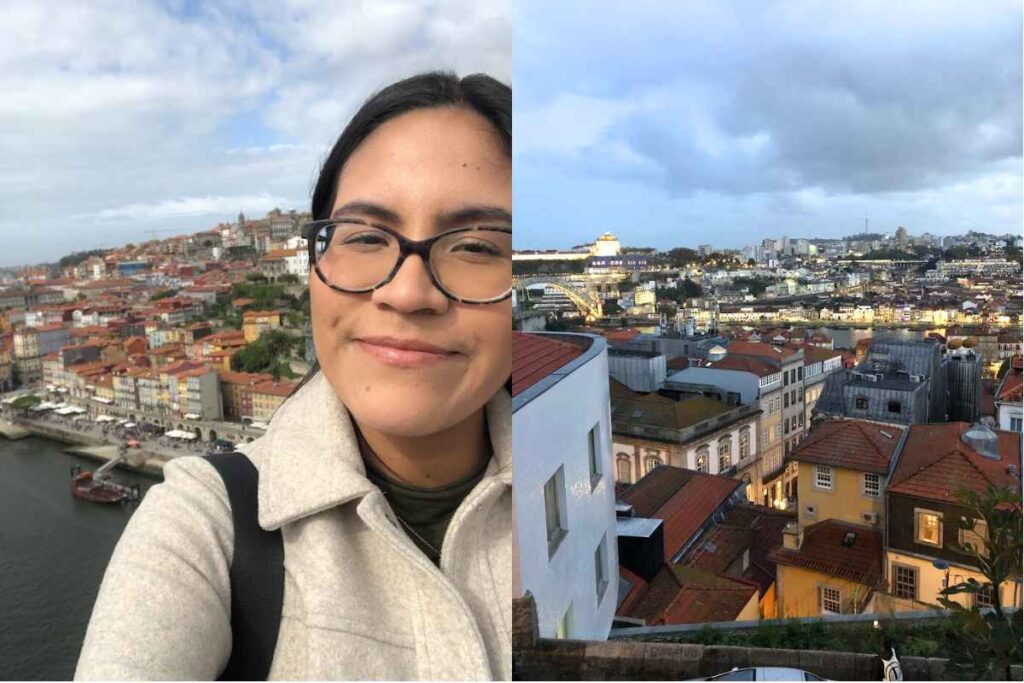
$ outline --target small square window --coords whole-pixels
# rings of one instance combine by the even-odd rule
[[[993,597],[993,588],[991,583],[981,586],[975,594],[975,606],[980,609],[994,606]]]
[[[893,565],[893,592],[896,597],[906,599],[917,600],[917,569],[915,568],[898,565]]]
[[[806,518],[811,519],[816,519],[816,505],[805,505],[804,512]]]
[[[915,523],[916,529],[915,534],[916,542],[924,544],[938,547],[942,547],[942,519],[941,514],[935,512],[920,510],[915,511]]]
[[[815,487],[827,490],[832,490],[833,484],[832,468],[827,466],[819,465],[815,465]]]
[[[863,491],[864,495],[875,498],[880,497],[880,476],[876,473],[865,473],[863,476]]]
[[[901,402],[897,401],[888,401],[887,407],[888,413],[894,413],[898,414],[902,412],[902,407]]]
[[[855,408],[859,410],[867,410],[869,406],[868,398],[864,397],[857,397],[855,400]]]
[[[595,563],[595,577],[597,601],[600,603],[604,595],[609,584],[608,578],[607,565],[606,538],[603,536],[595,551],[594,555]]]
[[[841,591],[837,588],[829,586],[823,586],[819,588],[821,613],[826,614],[841,614]]]

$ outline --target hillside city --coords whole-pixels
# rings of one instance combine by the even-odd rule
[[[167,458],[186,452],[204,452],[211,447],[253,440],[261,434],[275,411],[313,364],[313,351],[309,322],[308,253],[299,229],[310,215],[276,209],[253,221],[240,213],[237,222],[222,224],[201,232],[146,241],[121,247],[67,255],[58,262],[0,271],[0,391],[11,392],[4,400],[6,408],[18,408],[18,423],[25,427],[47,423],[51,429],[99,435],[98,443],[132,444],[127,463],[158,472]]]
[[[833,658],[814,665],[842,680],[879,676],[879,628],[897,640],[907,679],[935,676],[936,657],[947,675],[973,670],[1001,677],[1019,659],[1021,590],[1020,485],[1022,419],[1021,236],[978,233],[941,237],[897,228],[892,234],[862,233],[841,240],[772,238],[744,249],[624,247],[611,232],[571,249],[518,251],[514,256],[516,290],[513,380],[518,542],[522,564],[515,618],[523,638],[516,669],[523,678],[637,677],[653,680],[681,674],[679,661],[702,659],[691,651],[661,651],[656,662],[644,648],[648,642],[819,650],[868,661],[866,670]],[[965,620],[991,614],[1005,645],[969,638]],[[581,658],[556,644],[565,638],[595,641]],[[1014,627],[1002,616],[1017,607]]]

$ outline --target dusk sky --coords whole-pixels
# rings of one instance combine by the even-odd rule
[[[373,91],[398,79],[427,69],[446,68],[462,73],[485,71],[507,82],[511,77],[511,10],[509,2],[483,3],[472,0],[341,2],[290,0],[196,2],[141,0],[58,3],[16,0],[0,7],[4,36],[0,48],[0,266],[52,261],[76,250],[109,247],[207,229],[244,211],[250,217],[260,217],[273,208],[307,210],[319,163],[358,105]]]
[[[901,224],[912,233],[952,234],[974,229],[989,233],[1022,233],[1022,10],[1019,0],[975,2],[613,2],[563,3],[517,0],[514,4],[515,137],[514,183],[517,248],[566,248],[611,230],[624,245],[666,247],[704,244],[735,248],[769,237],[839,237],[863,231],[866,215],[872,232],[891,233]]]

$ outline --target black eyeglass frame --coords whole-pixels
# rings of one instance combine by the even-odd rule
[[[457,228],[442,232],[423,240],[410,240],[398,232],[384,225],[358,219],[346,218],[332,218],[307,222],[302,226],[301,235],[307,242],[309,263],[323,284],[333,290],[344,293],[367,293],[380,288],[391,282],[402,266],[406,258],[412,254],[419,255],[425,266],[433,285],[448,298],[456,302],[475,305],[497,303],[510,297],[514,288],[510,283],[509,290],[499,296],[483,300],[462,298],[449,291],[440,281],[434,270],[430,257],[430,251],[435,243],[452,234],[475,232],[498,232],[512,234],[512,228],[485,226],[477,226]],[[399,255],[393,268],[385,278],[372,287],[353,289],[344,288],[330,282],[320,269],[316,259],[316,236],[322,228],[338,224],[358,224],[378,229],[394,237],[399,244]]]

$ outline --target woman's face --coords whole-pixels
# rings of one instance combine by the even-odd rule
[[[312,326],[319,363],[330,385],[360,425],[394,436],[423,436],[436,433],[459,423],[481,408],[505,382],[511,371],[511,299],[491,304],[463,304],[450,300],[432,284],[426,266],[418,256],[410,255],[390,283],[371,292],[356,294],[333,291],[312,272],[310,279]],[[479,225],[480,219],[451,219],[468,210],[484,209],[506,211],[509,221],[485,220],[485,225],[511,225],[511,162],[491,126],[482,116],[465,109],[450,107],[414,110],[382,124],[351,154],[340,175],[332,214],[380,223],[416,241],[449,229]],[[419,354],[394,348],[427,344],[445,350],[440,354]]]

